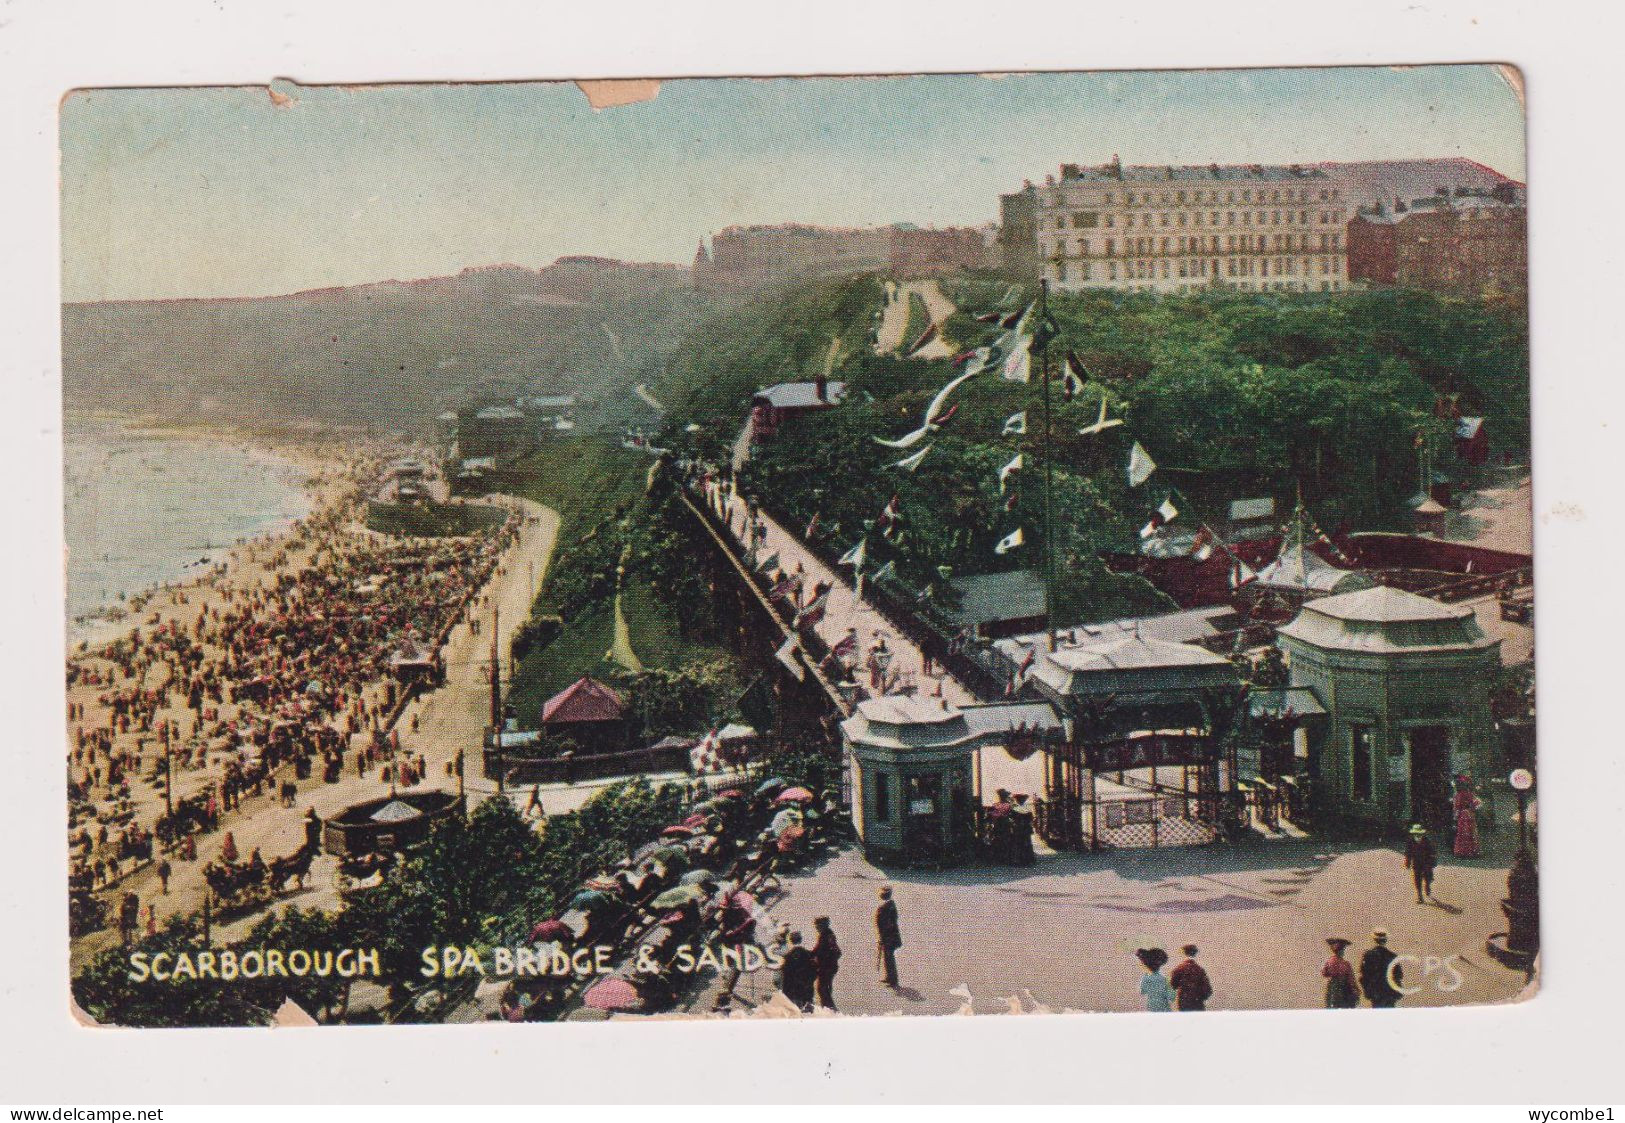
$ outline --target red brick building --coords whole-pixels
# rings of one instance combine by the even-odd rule
[[[1394,285],[1453,295],[1517,294],[1527,290],[1526,208],[1522,204],[1480,195],[1418,200],[1407,210],[1360,213],[1348,225],[1350,280],[1372,285]]]
[[[1348,267],[1350,280],[1376,286],[1392,285],[1396,283],[1396,252],[1397,230],[1395,216],[1387,213],[1356,214],[1347,227]]]

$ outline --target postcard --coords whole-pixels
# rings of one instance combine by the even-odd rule
[[[1539,971],[1526,181],[1521,77],[1508,66],[1264,70],[77,90],[61,104],[69,962],[74,1013],[86,1024],[170,1027],[1415,1008],[1510,1003],[1535,993]]]

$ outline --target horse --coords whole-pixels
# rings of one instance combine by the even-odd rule
[[[315,856],[315,849],[306,845],[291,855],[273,859],[269,867],[268,881],[273,893],[280,893],[289,880],[295,880],[298,888],[303,889]]]

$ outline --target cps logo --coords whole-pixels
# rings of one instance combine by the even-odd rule
[[[1442,957],[1432,955],[1422,956],[1403,954],[1395,957],[1389,964],[1387,971],[1387,981],[1394,990],[1407,996],[1416,994],[1430,985],[1440,991],[1448,993],[1458,990],[1463,984],[1463,977],[1454,964],[1461,958],[1454,954]],[[1406,986],[1395,977],[1405,972],[1403,965],[1408,961],[1421,967],[1422,985]]]

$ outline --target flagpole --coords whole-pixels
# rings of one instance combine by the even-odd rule
[[[1053,470],[1051,409],[1051,378],[1047,302],[1048,278],[1041,278],[1040,284],[1038,329],[1044,336],[1040,357],[1042,381],[1044,434],[1043,443],[1044,471],[1044,595],[1045,622],[1050,652],[1056,651],[1056,632],[1053,611],[1053,541],[1052,496]]]

